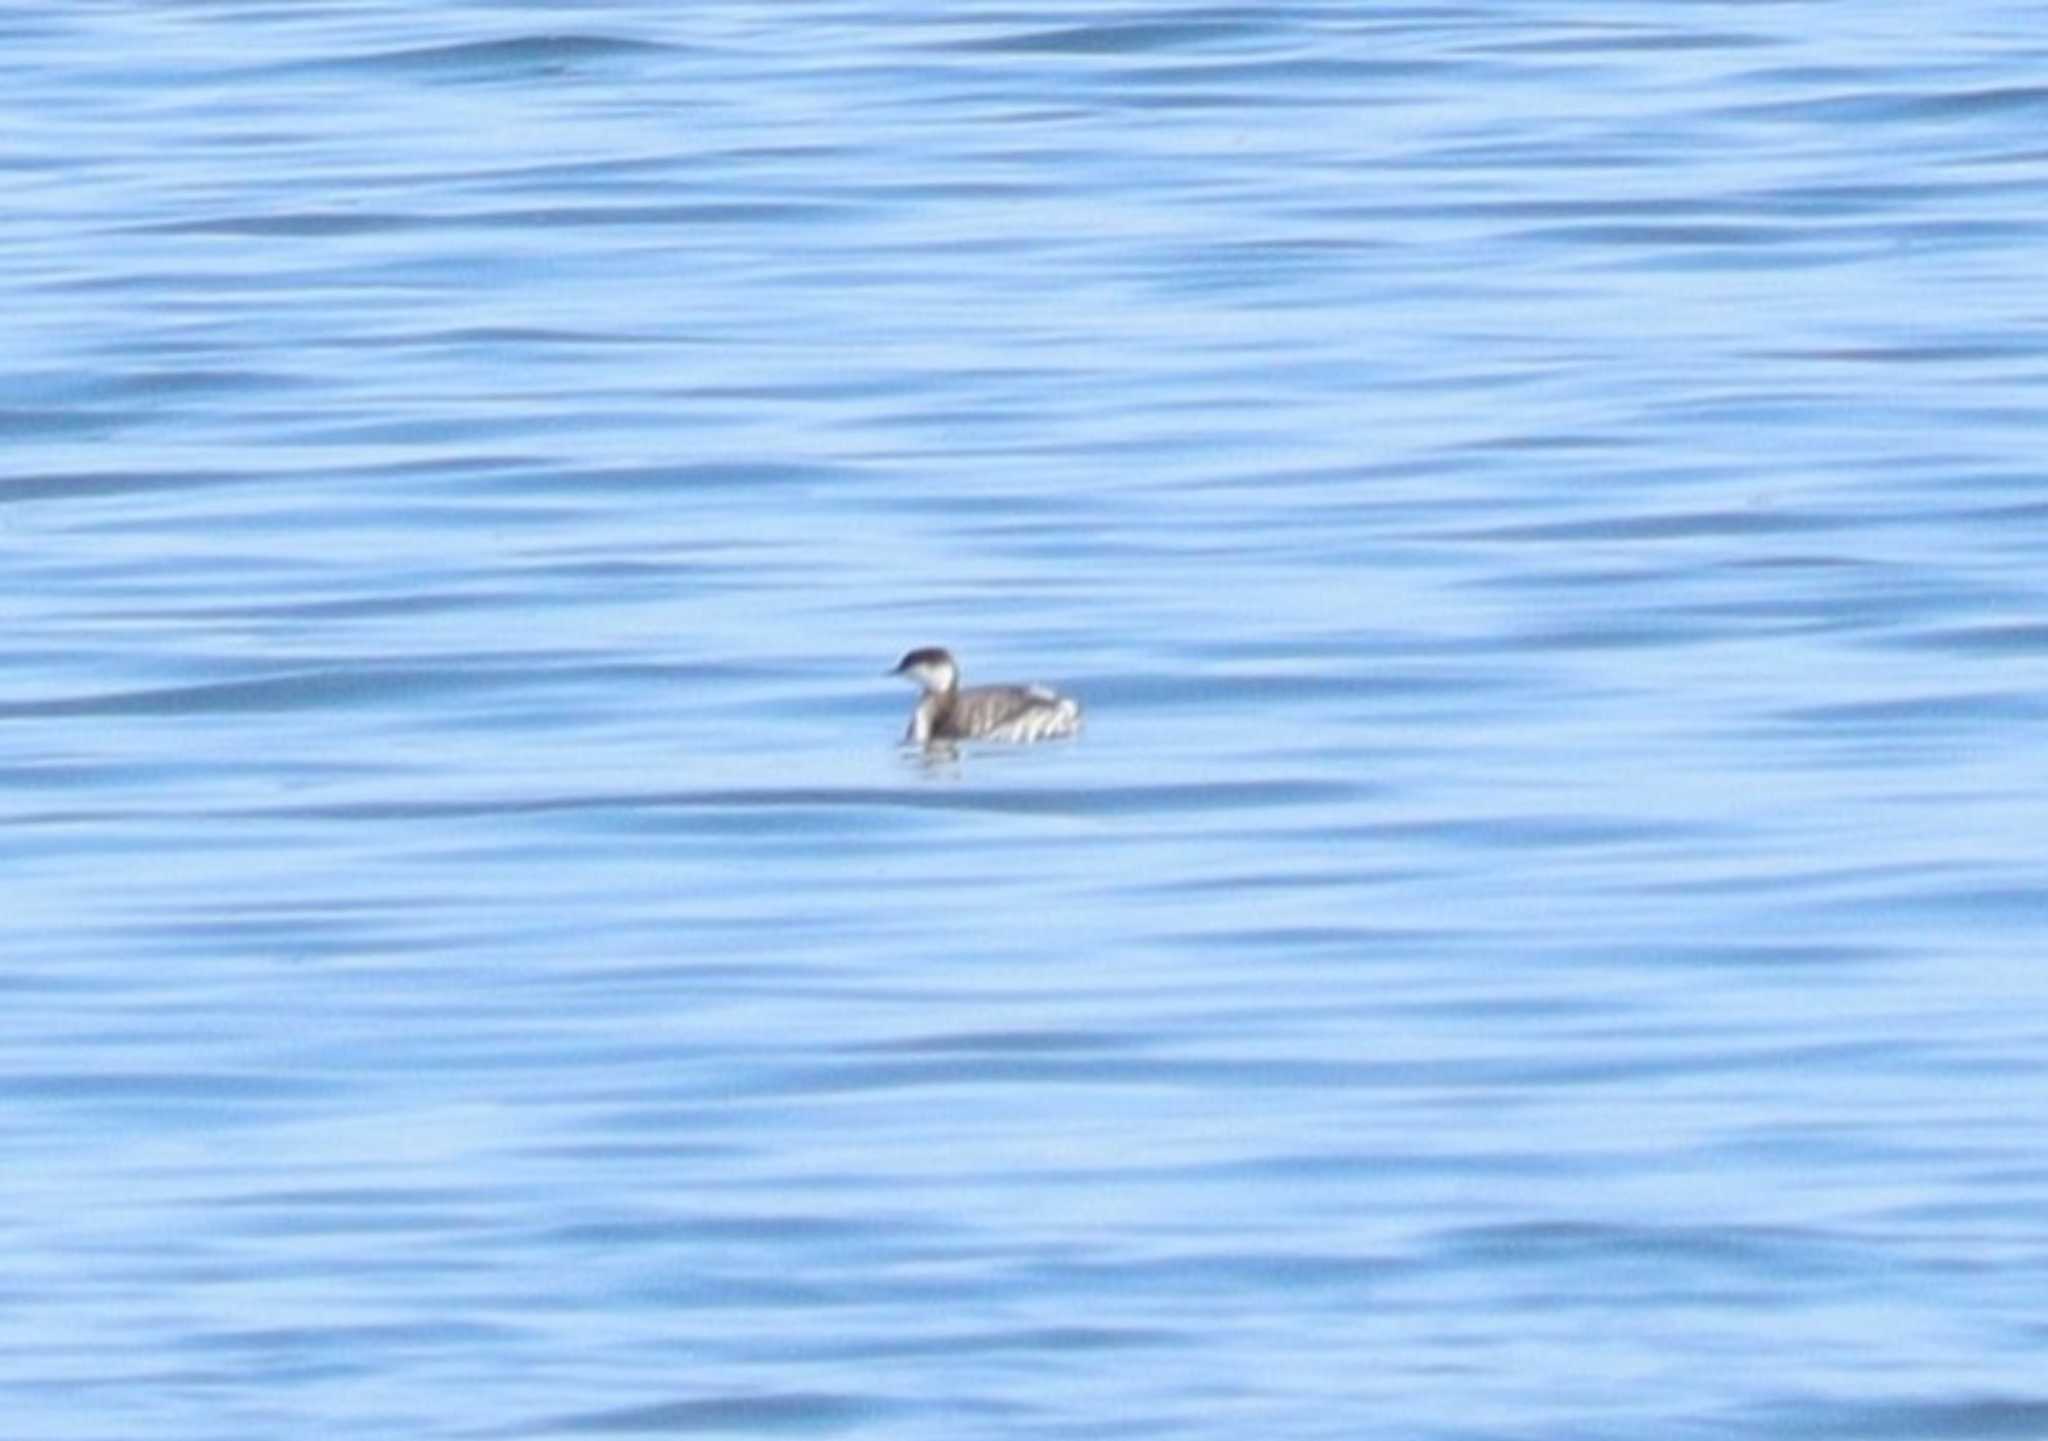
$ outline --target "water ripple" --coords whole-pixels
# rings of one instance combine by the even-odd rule
[[[9,98],[5,459],[0,461],[0,969],[7,1316],[0,1380],[21,1435],[881,1433],[916,1441],[1042,1436],[1549,1435],[2023,1435],[2041,1431],[2042,1050],[2048,511],[2040,496],[2043,41],[2024,6],[1810,8],[1790,5],[971,6],[905,16],[869,4],[519,7],[350,5],[41,6],[0,19]],[[1088,734],[1057,747],[904,751],[895,655],[942,641],[979,677],[1052,680],[1087,703]]]

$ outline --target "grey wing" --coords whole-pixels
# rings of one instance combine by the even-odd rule
[[[985,736],[1014,721],[1040,702],[1028,688],[1010,686],[987,686],[967,689],[961,692],[953,707],[953,718],[956,725],[968,734]]]
[[[1066,736],[1075,732],[1079,725],[1079,707],[1075,702],[1041,686],[1017,687],[987,687],[964,693],[958,706],[959,718],[966,733],[985,740],[1023,742]]]

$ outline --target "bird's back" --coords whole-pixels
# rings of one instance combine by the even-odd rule
[[[1080,705],[1041,686],[990,685],[961,689],[935,720],[932,733],[936,738],[1026,742],[1070,736],[1080,728]]]

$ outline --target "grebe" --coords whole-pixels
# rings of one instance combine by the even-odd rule
[[[957,664],[944,648],[929,647],[909,651],[888,674],[901,675],[922,686],[924,693],[912,715],[904,740],[907,745],[961,739],[1025,743],[1073,736],[1081,727],[1081,708],[1077,702],[1042,686],[991,685],[961,689]]]

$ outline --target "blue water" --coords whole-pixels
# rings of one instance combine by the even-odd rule
[[[1278,1438],[2030,1437],[2048,1434],[2048,824],[2047,37],[2034,6],[1093,4],[536,5],[182,2],[1,8],[0,537],[0,1383],[10,1435],[42,1440],[643,1435]],[[973,678],[1056,682],[1090,707],[1078,744],[920,759],[895,747],[911,695],[879,672],[920,644],[953,646]]]

